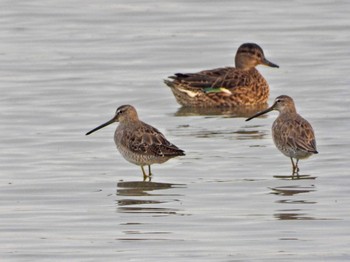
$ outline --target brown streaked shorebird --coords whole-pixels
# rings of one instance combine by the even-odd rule
[[[272,125],[272,134],[273,140],[276,146],[283,154],[291,159],[292,165],[292,175],[296,174],[298,175],[299,170],[298,163],[299,159],[303,159],[307,158],[313,154],[317,154],[315,135],[312,127],[309,122],[302,117],[297,113],[293,99],[290,96],[282,95],[276,98],[272,106],[267,109],[256,114],[245,120],[248,121],[273,110],[279,111],[279,115]],[[296,159],[295,164],[293,159]]]
[[[162,133],[155,128],[139,120],[136,109],[130,105],[122,105],[117,109],[114,117],[107,122],[86,133],[88,135],[102,128],[115,122],[119,122],[114,135],[114,140],[117,148],[123,157],[128,161],[134,164],[141,166],[144,178],[151,175],[151,165],[156,163],[160,164],[165,162],[174,157],[185,155],[183,150],[180,149],[176,146],[168,141]],[[148,176],[146,173],[143,166],[148,166]]]
[[[267,60],[261,47],[254,43],[244,43],[238,49],[235,58],[235,67],[226,67],[185,74],[179,73],[169,77],[172,80],[164,80],[165,84],[170,87],[178,103],[183,106],[188,107],[227,107],[248,106],[267,103],[269,95],[269,86],[267,82],[255,67],[260,64],[278,68],[279,66]]]

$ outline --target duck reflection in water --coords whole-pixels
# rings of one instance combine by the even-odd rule
[[[234,118],[246,118],[268,108],[268,103],[264,103],[256,105],[248,106],[226,107],[183,107],[179,108],[175,114],[175,116],[226,116]]]

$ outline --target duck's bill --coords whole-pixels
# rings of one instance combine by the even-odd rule
[[[273,110],[274,109],[273,106],[275,105],[271,106],[271,107],[267,109],[257,113],[254,115],[246,119],[245,121],[250,121],[252,119],[267,113]]]
[[[263,64],[270,67],[279,68],[279,66],[278,65],[273,63],[266,59],[264,59]]]
[[[105,123],[100,125],[100,126],[97,127],[86,133],[86,135],[88,135],[100,129],[102,129],[102,128],[107,126],[115,122],[115,119],[114,118]]]

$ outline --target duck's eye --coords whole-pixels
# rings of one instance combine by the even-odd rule
[[[281,99],[277,99],[276,102],[278,103],[282,101]]]

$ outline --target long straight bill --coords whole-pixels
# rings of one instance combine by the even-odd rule
[[[115,122],[115,119],[114,118],[105,123],[100,125],[100,126],[97,127],[86,133],[86,135],[88,135],[102,128],[111,124]]]
[[[257,113],[257,114],[254,115],[245,120],[246,121],[250,121],[252,119],[267,113],[273,110],[275,105],[274,103],[270,108],[267,109]]]

